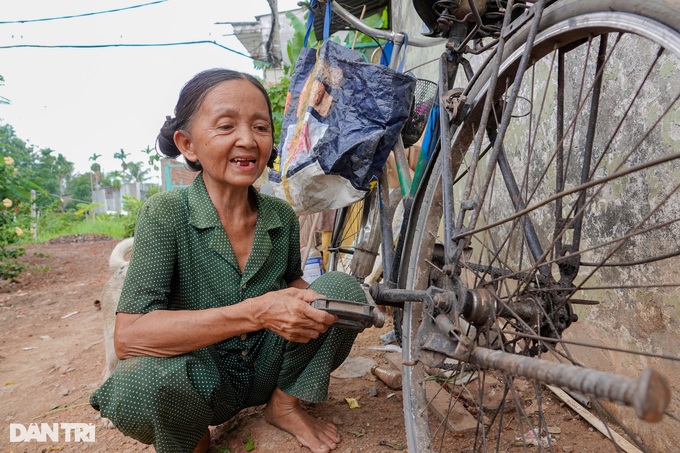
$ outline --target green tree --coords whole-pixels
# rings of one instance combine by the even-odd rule
[[[22,169],[25,177],[41,188],[45,196],[58,200],[64,197],[66,193],[66,186],[73,172],[74,164],[67,160],[63,155],[59,153],[55,155],[53,149],[45,148],[37,151],[31,150],[29,157],[30,160],[23,164],[18,162],[18,167]]]
[[[141,151],[146,154],[148,161],[148,165],[155,171],[159,171],[159,166],[160,156],[155,148],[150,148],[152,147],[148,146]]]
[[[72,176],[74,169],[74,164],[66,159],[62,154],[58,154],[56,161],[56,166],[55,168],[57,176],[59,180],[60,188],[60,194],[63,196],[67,185]]]
[[[12,167],[16,169],[16,173],[27,168],[31,165],[32,161],[31,151],[23,140],[19,139],[15,134],[13,126],[6,124],[0,125],[0,158],[8,157],[12,159]],[[22,186],[5,186],[4,190],[10,191],[13,198],[21,199],[28,201],[29,195],[28,191],[24,191]],[[26,175],[26,171],[22,171],[22,177]]]
[[[33,153],[34,159],[28,170],[29,177],[37,184],[50,194],[56,196],[59,192],[59,183],[53,172],[56,162],[56,157],[52,154],[53,150],[46,148]]]
[[[126,160],[127,158],[130,154],[125,152],[121,147],[120,152],[114,153],[113,157],[120,160],[123,171],[127,171],[127,164]]]
[[[17,259],[25,253],[23,248],[9,246],[19,241],[25,233],[30,234],[30,217],[26,214],[30,213],[30,189],[41,189],[26,178],[17,165],[19,162],[30,163],[30,151],[25,142],[16,136],[12,127],[7,124],[0,124],[0,198],[1,202],[0,207],[0,279],[13,279],[20,275],[26,266]],[[9,100],[0,95],[0,104],[9,104]],[[4,79],[0,74],[0,86],[4,86]]]
[[[51,168],[43,168],[38,161],[39,157],[43,153],[36,153],[22,140],[16,136],[13,127],[7,124],[0,124],[0,159],[8,158],[12,159],[12,171],[17,174],[19,183],[10,185],[5,188],[8,192],[4,196],[10,195],[13,201],[25,203],[29,203],[30,199],[30,190],[33,189],[37,191],[37,198],[36,202],[38,209],[50,205],[51,201],[46,191],[41,186],[41,182],[47,181],[50,177],[54,178],[53,171]]]
[[[93,162],[90,168],[91,169],[90,184],[91,191],[101,188],[101,166],[96,162],[98,158],[102,156],[101,154],[94,153],[87,159]]]
[[[128,173],[132,179],[132,182],[138,182],[140,183],[145,181],[150,170],[151,169],[143,169],[143,162],[128,162],[127,169]]]
[[[102,181],[105,187],[111,187],[119,189],[124,181],[125,175],[121,171],[115,170],[105,174]]]
[[[65,209],[76,209],[77,203],[91,203],[92,201],[91,181],[92,175],[90,172],[85,174],[78,174],[71,177],[67,184],[66,191],[72,198],[66,205]]]
[[[28,153],[24,142],[16,137],[10,125],[0,126],[0,279],[14,279],[27,267],[17,259],[24,254],[23,248],[11,246],[22,239],[22,236],[30,234],[30,189],[40,189],[25,177],[16,165],[18,157],[27,159]]]
[[[275,132],[274,137],[275,144],[279,143],[284,112],[288,89],[289,89],[290,79],[288,76],[283,76],[277,84],[271,84],[266,87],[268,93],[272,104],[273,119]]]

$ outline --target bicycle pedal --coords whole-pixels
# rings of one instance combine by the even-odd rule
[[[334,326],[361,331],[368,327],[378,326],[382,326],[384,322],[384,315],[375,306],[363,303],[338,299],[322,298],[317,298],[312,304],[313,307],[328,312],[339,317]]]

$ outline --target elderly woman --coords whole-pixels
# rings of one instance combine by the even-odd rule
[[[309,285],[302,279],[298,221],[289,204],[259,193],[251,187],[263,172],[273,153],[273,128],[271,103],[263,86],[251,76],[226,69],[212,69],[199,73],[182,88],[173,117],[167,119],[157,140],[162,153],[172,158],[182,154],[191,168],[200,172],[190,187],[151,196],[140,211],[136,226],[134,249],[117,311],[114,343],[120,361],[113,375],[91,396],[91,404],[124,433],[163,452],[207,451],[210,443],[209,426],[224,423],[243,408],[267,403],[264,412],[267,422],[291,433],[314,453],[334,450],[340,440],[336,426],[302,411],[300,401],[317,402],[326,400],[331,371],[340,365],[349,353],[357,332],[332,326],[338,318],[309,304],[321,294],[330,297],[366,302],[363,290],[353,278],[345,274],[330,272]]]

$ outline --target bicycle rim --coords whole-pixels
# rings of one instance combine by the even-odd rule
[[[680,240],[680,180],[677,169],[680,156],[680,89],[677,83],[680,66],[680,38],[677,32],[651,19],[626,12],[636,2],[618,2],[617,12],[575,11],[591,2],[570,1],[571,12],[547,10],[512,115],[499,164],[488,164],[492,152],[488,143],[483,143],[479,160],[470,159],[488,83],[482,76],[469,94],[470,113],[453,134],[451,153],[463,157],[454,172],[454,219],[460,219],[466,246],[460,262],[460,280],[467,290],[490,299],[491,312],[506,312],[484,323],[468,324],[461,318],[461,331],[485,347],[629,375],[650,366],[669,378],[674,389],[680,385],[678,361],[665,355],[678,354],[672,333],[680,321],[677,301]],[[573,414],[539,382],[448,360],[441,367],[427,367],[421,362],[403,369],[405,420],[410,452],[526,451],[560,451],[577,437],[588,442],[589,451],[624,451],[628,443],[643,451],[673,451],[680,440],[677,420],[678,396],[674,394],[663,422],[652,424],[638,420],[629,408],[581,395],[571,395],[585,402],[613,442],[584,423],[565,423]],[[406,289],[423,289],[447,282],[439,259],[442,241],[441,158],[414,203],[414,219],[409,228],[402,276]],[[406,304],[403,325],[404,359],[412,364],[420,359],[420,321],[434,313],[416,302]],[[496,101],[490,124],[500,121],[523,46],[510,40],[494,96]]]

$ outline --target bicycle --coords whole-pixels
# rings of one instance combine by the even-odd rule
[[[439,141],[424,170],[409,182],[402,146],[394,150],[402,182],[402,194],[389,194],[384,174],[378,188],[364,204],[365,236],[343,245],[347,210],[339,212],[330,251],[352,263],[350,271],[363,281],[381,245],[384,281],[370,288],[376,304],[398,307],[404,318],[394,323],[401,329],[405,421],[409,452],[503,451],[535,445],[538,451],[562,451],[551,430],[559,421],[548,419],[546,388],[589,405],[613,451],[673,451],[678,442],[678,399],[669,389],[680,386],[677,347],[671,334],[678,322],[677,281],[672,272],[680,263],[679,190],[680,126],[680,3],[674,1],[588,0],[517,1],[483,0],[413,1],[430,37],[445,40],[438,79]],[[395,43],[392,62],[406,39],[403,33],[371,29],[333,0],[333,12],[363,33]],[[470,432],[457,433],[448,413],[464,410],[477,422]],[[403,223],[393,232],[391,217],[398,202],[404,206]],[[489,54],[476,73],[465,55]],[[432,39],[408,38],[409,46],[433,46]],[[468,81],[460,89],[454,84],[461,68]],[[625,377],[632,368],[641,373],[635,378]]]

